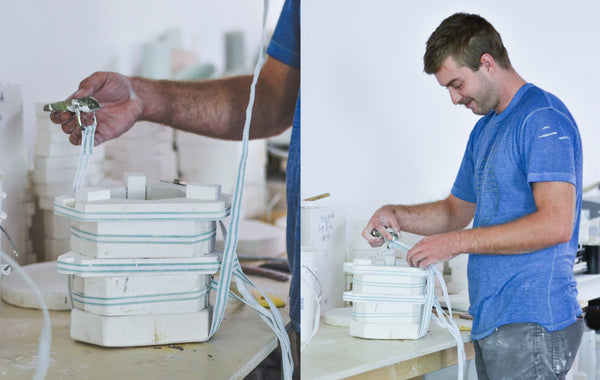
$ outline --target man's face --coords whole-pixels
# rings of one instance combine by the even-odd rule
[[[487,73],[483,70],[473,71],[469,68],[465,66],[460,66],[450,55],[444,61],[439,70],[434,74],[440,85],[445,87],[449,90],[452,102],[456,105],[461,104],[472,110],[473,114],[484,115],[488,113],[498,105],[499,99],[494,84]]]

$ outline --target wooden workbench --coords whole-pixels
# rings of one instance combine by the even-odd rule
[[[267,357],[279,344],[274,334],[253,309],[230,300],[222,325],[215,335],[207,342],[131,348],[106,348],[75,341],[70,338],[70,311],[50,311],[52,325],[52,339],[49,371],[46,379],[145,379],[242,379]],[[0,379],[31,379],[36,369],[38,342],[43,319],[41,311],[16,307],[3,302],[0,306]],[[287,300],[289,282],[279,282],[251,276],[252,281],[264,291]],[[280,310],[285,323],[289,322],[288,305]]]

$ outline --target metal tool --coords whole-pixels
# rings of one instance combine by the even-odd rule
[[[382,233],[375,229],[374,228],[371,232],[371,235],[377,237],[384,237]],[[399,237],[397,233],[390,229],[387,229],[394,239],[399,239]]]
[[[387,249],[391,248],[390,247],[389,241],[387,241],[381,232],[375,229],[374,228],[371,232],[371,235],[377,237],[384,238],[384,241],[385,239]],[[399,235],[394,231],[390,228],[386,228],[386,229],[392,236],[394,240],[398,241],[399,239]]]
[[[98,111],[102,108],[99,103],[95,98],[89,96],[84,98],[74,99],[54,103],[46,104],[43,109],[45,111],[70,112],[75,113],[79,127],[83,130],[83,126],[81,120],[81,112],[93,112]]]

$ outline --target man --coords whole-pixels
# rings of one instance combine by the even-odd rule
[[[386,239],[393,239],[388,229],[410,232],[426,236],[406,254],[409,265],[423,268],[469,252],[468,274],[470,305],[469,313],[474,317],[472,333],[479,379],[563,378],[571,366],[580,342],[583,328],[572,264],[576,254],[581,203],[582,161],[581,141],[575,121],[565,106],[558,98],[525,81],[513,68],[499,34],[486,20],[476,15],[458,13],[445,19],[428,39],[424,59],[425,71],[435,76],[440,85],[448,89],[453,103],[463,105],[482,117],[472,130],[458,174],[449,196],[445,200],[417,205],[385,205],[374,213],[361,235],[373,246],[380,246],[385,240],[372,235],[373,229],[381,232]],[[473,229],[464,229],[473,219]]]
[[[97,113],[96,145],[117,137],[129,130],[137,120],[145,120],[171,126],[178,129],[211,137],[232,140],[241,139],[252,76],[245,76],[199,82],[156,81],[135,77],[127,77],[114,73],[98,72],[83,80],[71,98],[93,96],[102,104],[102,110]],[[249,138],[264,138],[277,135],[289,127],[293,127],[287,166],[287,254],[292,276],[290,291],[290,317],[296,334],[300,331],[299,293],[300,265],[300,214],[299,210],[300,160],[300,19],[300,0],[286,0],[275,31],[267,51],[268,55],[258,79]],[[64,132],[70,134],[70,142],[76,145],[81,144],[81,133],[71,113],[54,113],[50,116],[54,123],[61,124]]]

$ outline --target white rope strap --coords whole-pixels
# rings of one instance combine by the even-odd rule
[[[252,118],[252,113],[256,92],[256,85],[264,60],[264,39],[266,18],[268,10],[268,0],[264,0],[261,39],[258,55],[258,60],[254,70],[254,74],[250,89],[250,96],[246,112],[246,117],[243,131],[242,150],[233,197],[233,202],[228,234],[223,231],[225,244],[219,277],[215,305],[209,337],[213,336],[221,325],[230,293],[230,281],[234,276],[238,290],[243,296],[242,301],[257,311],[259,315],[276,334],[281,345],[282,357],[283,379],[292,379],[293,363],[289,339],[280,313],[270,299],[252,283],[242,271],[236,254],[240,211],[248,152],[249,130]],[[245,285],[250,285],[256,288],[268,302],[270,309],[263,308],[251,294]]]
[[[432,318],[439,326],[447,329],[450,333],[456,342],[457,348],[457,354],[458,370],[457,379],[462,380],[464,375],[464,366],[466,359],[464,344],[460,331],[453,319],[451,304],[448,296],[447,287],[442,274],[434,265],[428,267],[427,295],[423,311],[419,337],[426,334],[429,319]],[[436,276],[441,286],[443,295],[448,309],[448,314],[443,310],[434,291],[434,285]],[[398,240],[386,241],[390,248],[396,248],[407,252],[410,248]],[[437,316],[433,313],[432,308],[436,308]]]
[[[76,172],[73,184],[73,190],[76,190],[80,188],[82,184],[86,174],[89,164],[90,158],[93,152],[94,144],[94,138],[97,122],[95,112],[93,114],[93,124],[83,127],[82,128],[82,138],[78,163]],[[79,112],[78,110],[75,112]]]

